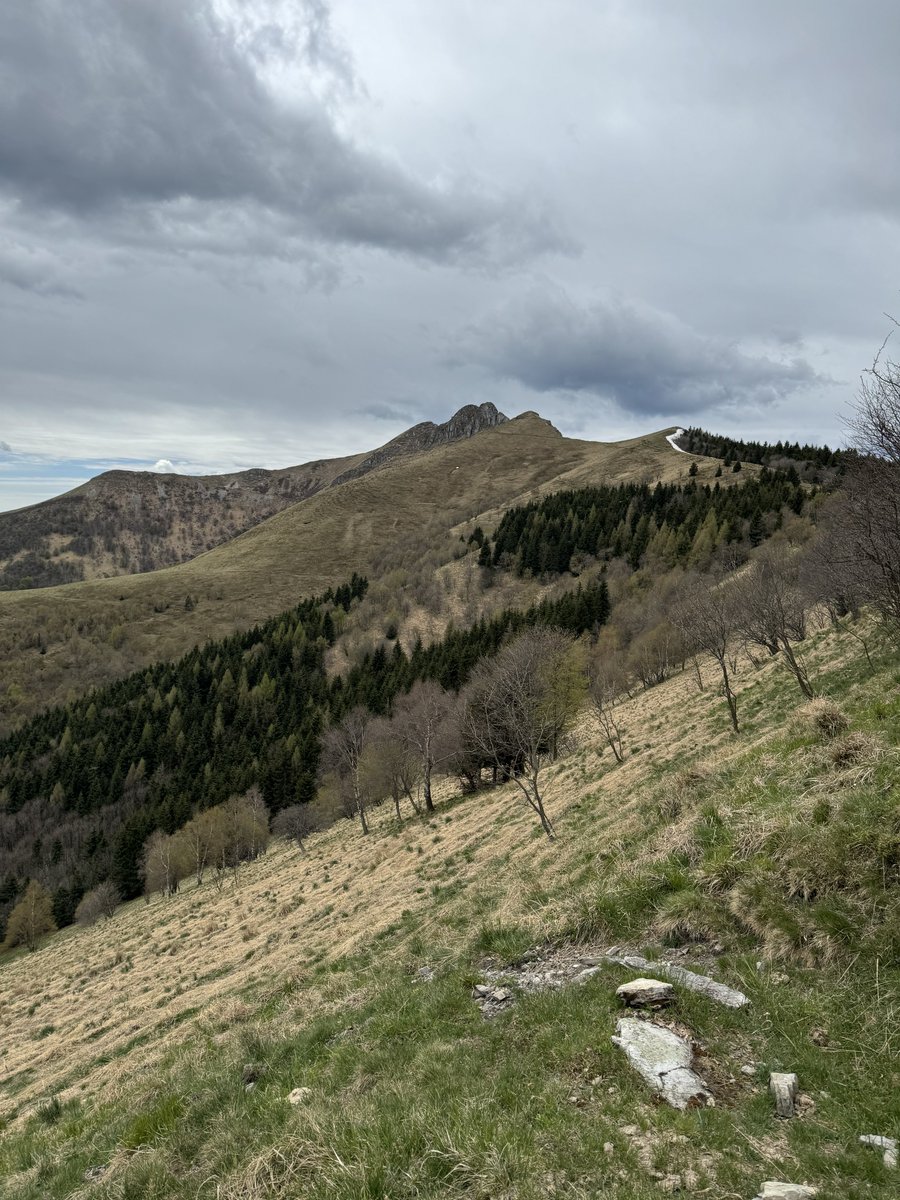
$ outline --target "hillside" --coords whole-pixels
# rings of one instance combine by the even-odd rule
[[[435,566],[453,558],[461,524],[478,522],[491,529],[511,504],[564,488],[625,481],[686,480],[692,459],[670,447],[663,432],[618,443],[597,443],[565,438],[533,412],[465,438],[401,456],[366,474],[322,490],[261,523],[231,541],[188,562],[146,574],[95,580],[38,590],[0,593],[0,652],[6,665],[0,702],[1,725],[157,659],[179,656],[196,643],[241,629],[291,607],[300,598],[324,591],[357,571],[373,580],[427,559]],[[712,482],[718,462],[700,458],[698,480]]]
[[[868,670],[855,640],[819,627],[804,646],[810,673],[842,719],[822,723],[775,660],[738,666],[742,736],[730,736],[721,698],[686,671],[620,705],[627,757],[615,766],[588,717],[550,775],[546,792],[559,840],[548,844],[511,785],[461,798],[448,783],[432,818],[397,821],[384,805],[366,839],[348,821],[310,839],[306,853],[281,842],[218,890],[212,882],[121,908],[110,922],[53,936],[38,953],[0,961],[0,1016],[10,1033],[2,1049],[0,1172],[11,1200],[80,1196],[427,1200],[431,1198],[652,1197],[670,1192],[751,1199],[764,1179],[807,1181],[827,1200],[894,1196],[895,1178],[859,1134],[897,1135],[898,974],[897,813],[891,797],[900,733],[895,654],[882,647]],[[652,1019],[689,1036],[716,1107],[679,1113],[656,1104],[611,1041],[620,1011],[612,993],[630,974],[602,957],[614,945],[685,965],[745,991],[751,1006],[734,1012],[678,987],[676,1008]],[[799,1116],[777,1121],[766,1085],[772,1070],[799,1073]],[[507,991],[487,1021],[473,995],[474,984]]]
[[[23,509],[0,513],[0,590],[39,588],[78,581],[147,572],[188,560],[231,539],[269,517],[330,486],[366,474],[396,460],[468,437],[507,420],[492,404],[466,405],[445,423],[422,422],[374,451],[277,470],[253,469],[235,473],[200,477],[119,470],[108,471],[61,496]]]

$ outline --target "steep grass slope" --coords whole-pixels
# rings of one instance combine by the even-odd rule
[[[798,710],[798,696],[776,662],[740,670],[741,737],[730,737],[721,698],[684,674],[622,705],[628,759],[615,767],[586,718],[571,751],[551,769],[547,800],[559,830],[558,844],[548,844],[510,787],[462,799],[449,784],[432,820],[398,822],[383,808],[368,839],[346,822],[311,840],[307,854],[281,843],[218,893],[212,884],[122,909],[108,925],[64,931],[39,951],[0,965],[0,1017],[7,1035],[0,1060],[0,1111],[9,1123],[0,1145],[0,1175],[12,1200],[41,1197],[424,1198],[652,1197],[667,1191],[749,1199],[767,1177],[815,1183],[823,1199],[894,1196],[895,1180],[858,1134],[899,1135],[900,821],[896,797],[900,691],[896,657],[884,653],[873,677],[833,632],[820,631],[803,647],[812,675],[847,718],[822,721],[822,705]],[[622,968],[606,965],[585,984],[535,994],[519,992],[523,954],[563,962],[614,943],[677,959],[744,989],[752,1005],[735,1013],[682,990],[667,1021],[695,1039],[699,1068],[716,1095],[716,1108],[678,1114],[656,1105],[611,1043]],[[766,1087],[769,1069],[800,1073],[801,1115],[788,1123],[775,1120]],[[490,968],[508,980],[517,1001],[492,1021],[483,1020],[470,991]],[[310,1089],[298,1107],[287,1100],[297,1086]]]
[[[354,570],[374,577],[404,559],[445,544],[445,562],[451,558],[457,523],[478,517],[488,524],[510,504],[548,490],[585,483],[686,478],[691,459],[668,446],[663,433],[619,443],[595,443],[563,438],[550,424],[531,413],[466,439],[405,458],[364,476],[323,491],[265,521],[234,540],[187,563],[143,575],[95,580],[36,591],[0,593],[0,657],[5,661],[0,693],[0,724],[154,660],[177,656],[201,641],[247,627],[349,577]],[[701,478],[712,477],[717,462],[700,458]]]

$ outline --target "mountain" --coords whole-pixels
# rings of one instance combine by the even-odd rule
[[[462,531],[477,522],[491,529],[509,506],[549,491],[586,484],[686,479],[691,459],[668,445],[664,431],[614,444],[568,439],[535,413],[526,413],[465,437],[398,455],[365,474],[321,489],[222,545],[187,562],[150,573],[80,582],[52,588],[0,593],[0,653],[5,661],[4,687],[0,689],[0,725],[155,660],[177,657],[198,643],[248,627],[349,578],[354,570],[373,579],[392,576],[406,603],[416,598],[410,580],[420,568],[433,592],[435,567],[452,561]],[[699,459],[701,479],[712,479],[717,462]]]
[[[253,469],[235,473],[197,477],[141,471],[111,470],[60,496],[26,508],[0,514],[0,590],[40,588],[89,579],[146,572],[185,561],[226,542],[264,520],[323,489],[380,468],[397,459],[472,436],[508,420],[493,404],[466,405],[444,424],[420,423],[374,451],[277,470]]]

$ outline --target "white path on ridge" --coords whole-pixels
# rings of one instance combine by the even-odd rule
[[[666,439],[672,448],[678,452],[688,454],[689,452],[684,450],[676,444],[675,438],[676,439],[684,434],[685,430],[682,428],[678,428],[672,435],[666,435]]]

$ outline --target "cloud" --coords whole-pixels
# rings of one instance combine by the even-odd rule
[[[12,455],[14,452],[11,445],[7,441],[0,440],[0,454],[7,455]]]
[[[44,295],[80,298],[81,292],[68,280],[72,269],[53,253],[42,247],[30,246],[8,237],[0,237],[0,283],[5,283],[19,290]]]
[[[173,463],[167,459],[159,459],[150,469],[151,471],[166,474],[178,474],[179,472]]]
[[[578,305],[562,289],[549,282],[463,330],[454,352],[454,362],[474,361],[499,378],[514,379],[534,392],[588,393],[615,403],[621,410],[645,416],[689,416],[705,410],[749,404],[756,407],[772,405],[809,386],[825,382],[803,358],[780,359],[746,352],[731,342],[699,333],[673,315],[633,301],[611,296]]]
[[[433,262],[508,262],[544,249],[569,246],[540,202],[500,196],[476,182],[418,179],[391,158],[360,145],[340,128],[334,97],[354,91],[350,60],[331,34],[327,8],[318,0],[308,0],[296,10],[305,19],[289,21],[285,5],[238,6],[234,20],[211,0],[78,0],[32,0],[5,13],[0,55],[0,186],[23,205],[113,229],[118,220],[135,221],[163,243],[190,245],[211,222],[225,230],[222,244],[240,252],[243,231],[251,253],[265,236],[280,235],[283,255],[291,255],[291,241],[372,247]]]

